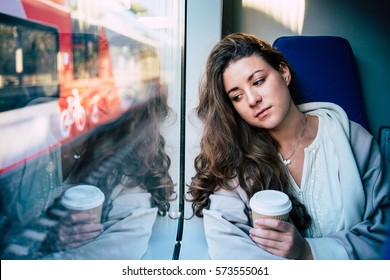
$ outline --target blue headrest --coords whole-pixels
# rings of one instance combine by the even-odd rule
[[[350,119],[361,124],[368,129],[368,122],[363,100],[361,86],[354,55],[351,47],[348,41],[343,38],[331,36],[287,36],[276,39],[273,44],[284,56],[292,68],[295,75],[295,82],[294,91],[296,95],[298,103],[314,102],[318,101],[335,103],[341,106],[346,112]]]

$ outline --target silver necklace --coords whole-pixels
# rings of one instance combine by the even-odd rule
[[[82,153],[79,153],[75,152],[75,151],[71,145],[71,148],[73,152],[73,158],[77,161],[85,154],[86,150],[86,148],[85,148],[80,152]]]
[[[286,166],[290,164],[291,163],[291,159],[292,157],[295,153],[303,136],[306,129],[307,121],[307,116],[305,113],[305,120],[304,127],[302,131],[301,135],[293,151],[289,157],[285,158],[284,158],[282,154],[280,153],[282,160],[283,164]]]

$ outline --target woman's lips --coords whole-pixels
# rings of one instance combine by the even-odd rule
[[[267,107],[263,109],[255,115],[256,118],[260,118],[260,119],[264,118],[268,115],[269,109],[272,107],[270,106],[268,107]]]

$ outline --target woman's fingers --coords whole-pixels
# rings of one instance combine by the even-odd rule
[[[91,212],[72,212],[68,214],[62,223],[66,225],[70,225],[82,223],[92,223],[96,221],[96,214]]]
[[[59,245],[62,249],[66,249],[75,248],[87,243],[96,238],[102,233],[104,229],[102,224],[96,222],[96,215],[92,213],[84,212],[73,212],[68,215],[62,220],[57,229],[57,236]]]

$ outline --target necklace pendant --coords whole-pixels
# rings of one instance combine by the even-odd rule
[[[291,160],[289,159],[282,159],[283,164],[286,166],[290,164],[291,162]]]
[[[81,157],[82,156],[78,154],[74,154],[73,157],[75,160],[79,160]]]

